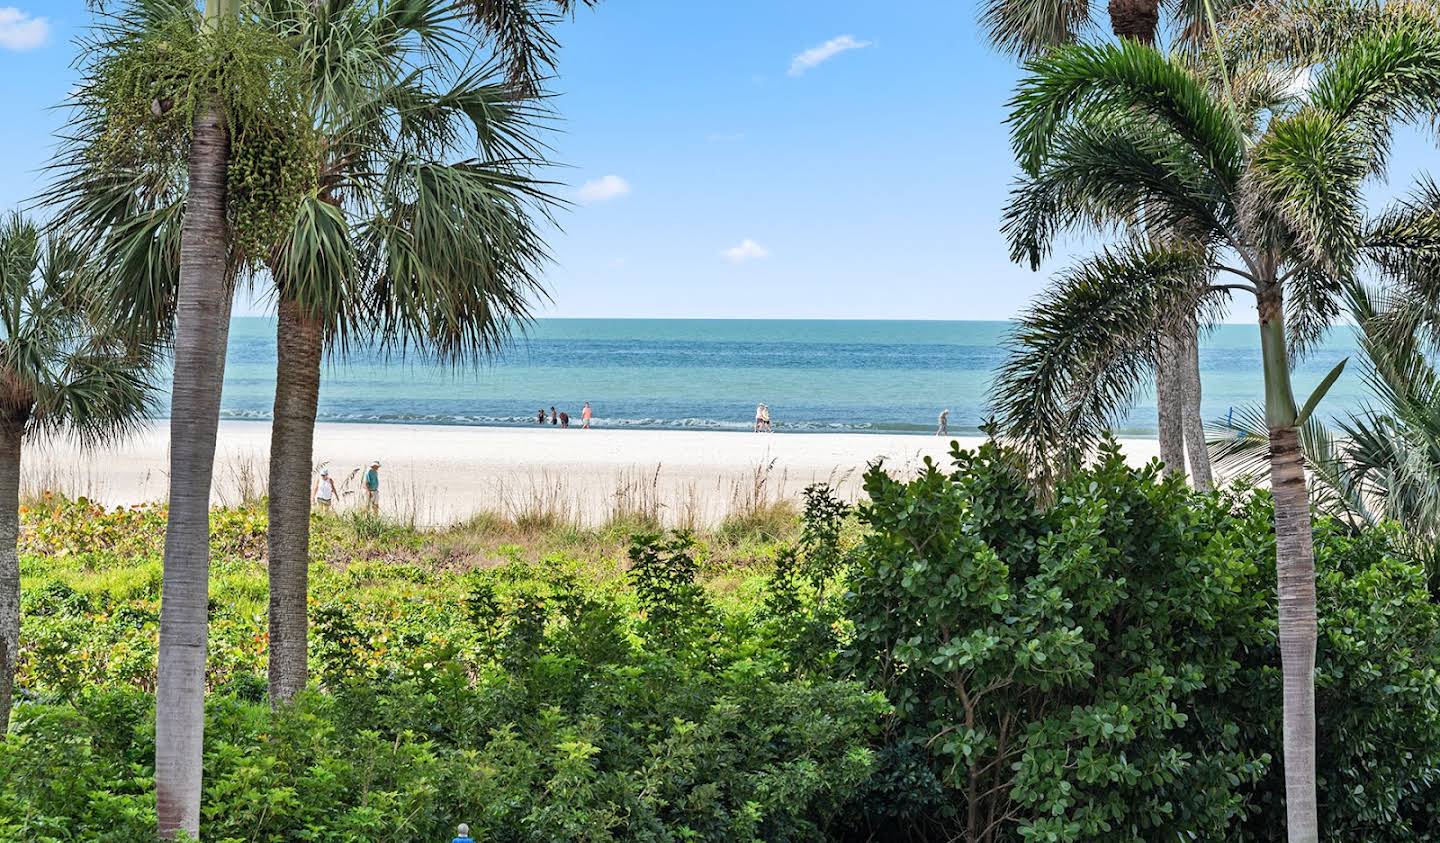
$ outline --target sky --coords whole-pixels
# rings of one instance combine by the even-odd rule
[[[540,314],[567,317],[1010,319],[1069,257],[1064,250],[1038,274],[1011,263],[998,224],[1016,170],[1003,122],[1018,72],[1013,59],[988,48],[976,26],[976,4],[927,0],[882,5],[871,0],[728,0],[722,3],[667,0],[604,0],[558,28],[562,49],[552,105],[560,116],[550,140],[558,193],[571,202],[548,239],[555,260],[545,277],[552,300]],[[83,0],[0,0],[0,28],[0,78],[7,80],[6,120],[0,123],[0,209],[15,207],[37,192],[64,113],[56,111],[73,82],[74,40],[91,20]],[[1432,140],[1410,133],[1397,144],[1392,185],[1374,188],[1382,196],[1395,193],[1418,171],[1440,167]],[[242,302],[237,313],[264,312],[263,302]],[[1080,254],[1092,244],[1075,242],[1067,250]]]

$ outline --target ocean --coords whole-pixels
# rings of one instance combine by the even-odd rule
[[[533,426],[538,409],[554,406],[577,420],[582,402],[591,401],[599,424],[606,427],[749,430],[757,401],[769,404],[777,431],[932,433],[939,410],[949,407],[951,432],[974,432],[988,415],[987,395],[993,374],[1003,360],[1008,321],[940,321],[542,319],[493,363],[459,368],[411,358],[388,358],[364,348],[327,361],[322,378],[319,419],[334,422]],[[1205,338],[1200,352],[1206,420],[1224,417],[1231,408],[1257,404],[1262,398],[1257,328],[1224,324]],[[265,317],[237,317],[232,325],[222,413],[228,419],[267,419],[272,409],[275,366],[275,321]],[[1294,376],[1300,402],[1337,361],[1355,352],[1352,330],[1341,326],[1300,364]],[[1367,390],[1353,363],[1322,406],[1325,416],[1362,405]],[[1129,436],[1154,432],[1154,397],[1145,395],[1116,431]]]

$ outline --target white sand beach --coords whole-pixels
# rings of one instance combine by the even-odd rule
[[[622,509],[657,512],[671,524],[710,524],[731,510],[782,498],[798,499],[806,485],[827,481],[853,500],[867,462],[882,457],[892,473],[913,473],[927,455],[945,463],[952,437],[972,447],[980,438],[903,435],[787,433],[763,434],[704,431],[580,429],[321,423],[315,431],[315,465],[329,467],[342,490],[342,508],[359,507],[359,469],[373,459],[382,462],[382,501],[386,513],[424,525],[450,524],[489,510],[513,517],[543,509],[581,522],[599,523]],[[165,499],[167,487],[168,423],[159,420],[127,440],[101,450],[83,451],[63,441],[28,449],[22,489],[29,494],[52,489],[114,506]],[[216,504],[232,504],[262,494],[268,467],[269,422],[229,421],[221,423],[213,494]],[[1157,454],[1154,440],[1132,439],[1122,443],[1132,461],[1146,461]]]

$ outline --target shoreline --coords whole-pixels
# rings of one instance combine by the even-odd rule
[[[382,512],[420,526],[443,526],[491,512],[518,519],[552,517],[592,526],[632,513],[652,513],[668,526],[711,526],[730,514],[757,509],[782,500],[798,501],[805,486],[827,481],[848,501],[860,494],[860,478],[869,462],[881,457],[892,474],[913,474],[927,456],[945,464],[952,440],[971,448],[985,440],[981,435],[943,437],[895,433],[750,433],[739,431],[617,428],[491,427],[467,425],[320,422],[315,430],[314,467],[329,467],[341,492],[340,511],[357,510],[362,499],[358,471],[371,460],[381,461]],[[63,439],[28,446],[22,476],[22,493],[32,496],[46,490],[88,498],[112,507],[164,500],[168,487],[168,423],[155,419],[123,441],[86,451]],[[262,497],[268,471],[269,421],[227,420],[220,422],[212,496],[213,505],[233,505]],[[1147,462],[1158,450],[1154,439],[1120,439],[1130,461]]]

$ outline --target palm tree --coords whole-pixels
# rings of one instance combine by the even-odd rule
[[[1201,490],[1210,488],[1213,482],[1203,428],[1198,350],[1198,323],[1193,314],[1182,314],[1174,325],[1157,326],[1167,351],[1159,356],[1155,368],[1159,446],[1166,469],[1183,473],[1188,455],[1192,483]],[[1083,41],[1094,29],[1095,5],[1091,0],[986,0],[981,21],[993,45],[1022,57],[1034,57],[1055,46]],[[1227,12],[1233,0],[1203,0],[1162,5],[1162,0],[1109,0],[1105,9],[1113,36],[1155,46],[1160,35],[1162,10],[1169,13],[1178,44],[1193,49],[1210,38],[1214,14]]]
[[[324,140],[318,191],[302,205],[289,238],[276,249],[270,265],[278,300],[277,376],[269,478],[269,672],[272,703],[287,702],[307,681],[307,608],[312,447],[323,355],[360,338],[393,350],[417,349],[453,362],[486,355],[501,347],[513,326],[528,319],[530,299],[541,291],[537,275],[546,255],[538,228],[549,200],[528,173],[542,162],[531,134],[539,115],[509,84],[488,82],[486,71],[448,70],[433,59],[464,38],[446,0],[383,0],[377,7],[345,0],[270,0],[266,18],[298,43],[309,83],[313,121]],[[448,162],[449,157],[478,145],[480,159]]]
[[[1337,313],[1343,289],[1368,258],[1381,258],[1365,234],[1360,186],[1382,171],[1392,125],[1434,112],[1440,102],[1440,30],[1399,16],[1358,33],[1317,71],[1315,84],[1301,96],[1293,91],[1292,77],[1259,67],[1211,75],[1139,43],[1063,47],[1032,61],[1012,103],[1012,141],[1025,174],[1006,211],[1004,226],[1015,258],[1037,267],[1062,231],[1091,228],[1129,232],[1129,237],[1069,271],[1032,307],[1016,333],[1013,355],[998,378],[995,399],[1005,429],[1039,464],[1092,444],[1131,400],[1158,357],[1155,326],[1217,306],[1235,292],[1253,295],[1259,315],[1275,524],[1288,834],[1295,843],[1317,840],[1313,671],[1316,641],[1313,536],[1299,432],[1338,373],[1338,367],[1303,405],[1297,404],[1290,382],[1290,361],[1312,344]],[[1159,244],[1137,229],[1142,207],[1146,223],[1176,235]],[[1410,231],[1385,246],[1393,257],[1416,249]]]
[[[42,239],[38,228],[15,213],[0,221],[0,740],[8,728],[20,633],[20,574],[18,562],[19,490],[23,443],[27,438],[65,431],[88,443],[108,441],[128,431],[150,406],[149,353],[125,342],[101,293],[101,282],[79,249],[57,238]]]
[[[161,836],[198,835],[208,590],[208,506],[233,281],[256,257],[236,252],[235,233],[254,246],[252,232],[229,230],[237,197],[225,195],[231,128],[241,137],[250,126],[239,120],[229,125],[216,89],[233,99],[251,95],[251,105],[283,111],[290,101],[266,96],[275,86],[234,84],[223,64],[204,74],[150,74],[141,88],[115,84],[114,67],[134,57],[136,45],[176,53],[174,39],[195,15],[188,0],[134,0],[110,13],[86,48],[76,113],[55,168],[58,181],[44,198],[56,208],[56,224],[76,232],[105,261],[106,271],[122,279],[113,305],[143,331],[174,338],[176,373],[172,404],[171,517],[167,530],[157,717],[157,806]],[[577,5],[569,0],[524,0],[494,4],[477,1],[470,6],[477,22],[493,29],[474,34],[492,41],[511,77],[513,100],[539,87],[557,48],[547,26]],[[381,333],[399,350],[422,339],[462,338],[473,351],[477,320],[471,314],[491,303],[455,298],[434,310],[436,287],[405,292],[403,272],[393,291],[403,295],[376,311]],[[155,98],[145,105],[161,124],[174,106],[189,101],[195,118],[179,139],[171,135],[141,148],[151,156],[112,154],[132,137],[148,137],[149,128],[132,120],[118,133],[112,107],[118,90],[121,99],[149,93]],[[411,167],[392,171],[394,195],[405,189],[404,178],[448,200],[488,189],[465,172],[475,165],[462,163],[439,170],[425,166],[427,149],[413,148]],[[377,218],[365,232],[396,234],[382,243],[391,265],[413,268],[441,256],[421,253],[407,240],[406,227],[428,227],[434,220],[413,218],[412,209],[395,206],[393,219]],[[199,29],[223,56],[226,38],[246,30],[238,0],[208,0]],[[391,4],[387,22],[417,30],[438,23],[410,19],[409,5]],[[319,208],[314,195],[301,199],[316,227],[335,221],[338,212]],[[453,120],[454,112],[480,106],[480,102],[432,104],[431,112]],[[295,63],[277,53],[258,69],[283,74]],[[424,120],[423,110],[413,103],[387,115],[395,120],[411,109]],[[449,29],[446,36],[454,53],[467,48]],[[246,5],[244,22],[251,25],[261,9]],[[409,126],[399,136],[411,140],[427,136]],[[195,96],[190,100],[169,93],[178,86]],[[469,327],[455,329],[450,320],[464,316]],[[400,323],[426,328],[394,331]],[[438,6],[421,6],[422,13],[434,15]],[[383,281],[383,272],[360,273]],[[344,91],[326,94],[335,102]]]

